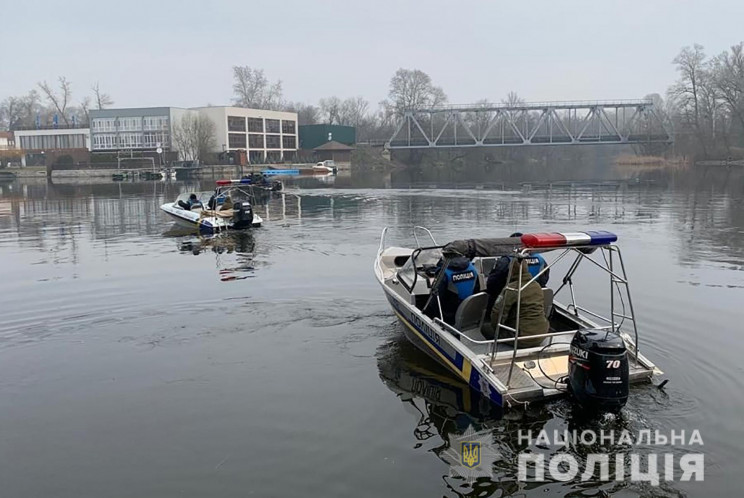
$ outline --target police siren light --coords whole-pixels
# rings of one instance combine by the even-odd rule
[[[524,247],[531,248],[556,247],[581,246],[597,246],[608,245],[617,241],[617,235],[609,231],[597,230],[598,231],[575,232],[557,233],[559,232],[547,233],[539,233],[525,234],[521,236],[521,241]]]

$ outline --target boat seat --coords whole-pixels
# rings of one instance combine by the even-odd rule
[[[485,292],[479,292],[468,297],[459,305],[455,315],[454,327],[460,331],[473,328],[479,329],[488,300],[488,294]]]
[[[547,288],[542,288],[543,293],[544,305],[544,312],[546,317],[549,318],[552,310],[553,303],[554,293],[553,289]]]

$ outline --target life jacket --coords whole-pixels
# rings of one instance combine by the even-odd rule
[[[545,268],[547,264],[544,258],[538,253],[534,253],[529,257],[525,259],[529,273],[535,278],[541,270]]]
[[[445,275],[447,288],[451,293],[456,294],[461,301],[473,294],[477,281],[477,271],[472,263],[466,258],[457,258],[452,260],[445,270]]]

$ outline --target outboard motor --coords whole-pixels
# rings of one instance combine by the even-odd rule
[[[606,330],[584,329],[576,332],[570,344],[568,382],[569,389],[579,404],[586,408],[599,411],[617,412],[626,404],[629,392],[629,365],[627,351],[624,341],[620,336]]]
[[[234,214],[233,215],[233,228],[238,229],[248,228],[252,226],[253,220],[253,213],[252,208],[249,202],[235,202],[233,205]]]

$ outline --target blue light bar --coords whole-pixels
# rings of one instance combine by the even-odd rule
[[[590,243],[592,245],[605,245],[610,244],[617,241],[618,238],[616,234],[608,231],[599,230],[597,231],[587,231],[583,233],[589,235],[591,240]]]

